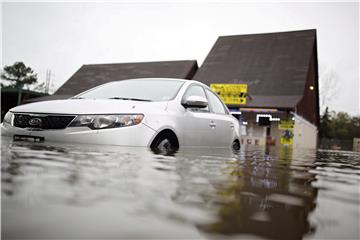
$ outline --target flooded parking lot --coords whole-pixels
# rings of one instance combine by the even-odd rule
[[[359,153],[349,152],[279,148],[243,147],[237,152],[221,149],[184,149],[174,154],[166,155],[156,154],[145,148],[126,148],[110,146],[100,146],[28,143],[14,142],[2,140],[2,239],[21,238],[72,239],[103,238],[125,239],[271,239],[359,239],[359,210],[360,157]]]

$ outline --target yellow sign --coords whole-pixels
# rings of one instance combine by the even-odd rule
[[[293,134],[292,130],[288,129],[284,131],[281,136],[280,141],[281,145],[293,145]]]
[[[279,125],[279,129],[282,130],[293,129],[294,127],[294,121],[292,120],[281,120]]]
[[[210,86],[212,90],[218,94],[220,98],[224,101],[225,104],[246,104],[246,102],[247,84],[211,84]]]
[[[279,129],[282,130],[281,133],[280,144],[282,145],[286,145],[290,146],[293,145],[293,135],[294,121],[290,119],[286,119],[288,120],[281,120],[279,124]]]

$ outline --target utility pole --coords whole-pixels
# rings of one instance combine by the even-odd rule
[[[45,93],[48,94],[49,92],[50,85],[51,81],[51,70],[49,69],[47,69],[46,74],[45,90]]]

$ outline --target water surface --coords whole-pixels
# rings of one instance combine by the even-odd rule
[[[2,239],[90,239],[102,239],[106,238],[121,239],[299,239],[359,239],[359,214],[360,153],[349,152],[279,148],[244,147],[238,152],[221,149],[184,149],[174,154],[166,155],[156,154],[145,148],[129,148],[110,146],[20,143],[3,140],[1,151],[2,183]]]

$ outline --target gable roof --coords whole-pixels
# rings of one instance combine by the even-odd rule
[[[128,79],[134,78],[153,77],[174,78],[191,79],[198,68],[196,60],[187,60],[185,61],[175,61],[153,62],[124,63],[106,64],[98,64],[84,65],[66,82],[56,91],[54,95],[74,96],[79,93],[99,85],[112,81]]]
[[[245,106],[252,107],[271,107],[294,108],[303,96],[311,59],[314,50],[316,39],[316,30],[305,30],[299,31],[257,34],[228,36],[223,36],[219,37],[202,65],[198,70],[193,79],[198,80],[208,85],[212,83],[243,83],[248,85],[248,93],[251,97]]]

